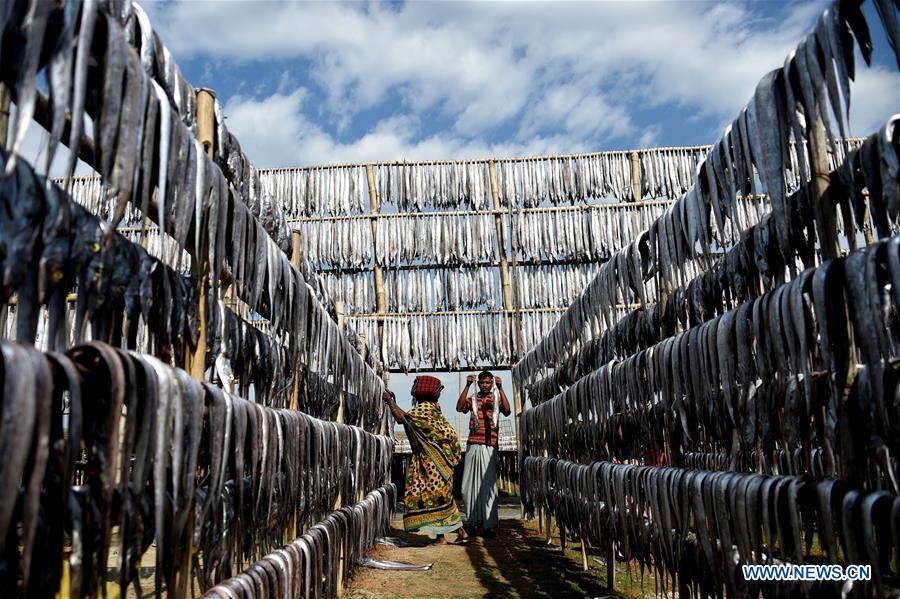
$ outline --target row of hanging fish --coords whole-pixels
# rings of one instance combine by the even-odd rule
[[[814,447],[807,452],[802,447],[789,452],[777,447],[771,454],[755,451],[746,456],[735,456],[722,452],[688,452],[684,454],[684,467],[695,469],[746,472],[756,472],[760,474],[791,475],[804,472],[809,476],[817,478],[830,478],[825,450],[819,447]]]
[[[279,200],[282,208],[290,218],[312,217],[322,215],[339,215],[360,214],[370,210],[370,200],[366,168],[362,166],[326,166],[322,167],[262,169],[259,174],[263,190]]]
[[[117,234],[113,235],[107,224],[70,201],[56,185],[37,175],[25,161],[19,159],[11,174],[0,178],[0,245],[6,249],[0,262],[3,274],[1,305],[5,308],[15,294],[17,302],[15,339],[34,343],[41,305],[49,308],[46,346],[57,352],[66,348],[66,305],[68,296],[74,288],[78,291],[73,337],[75,344],[86,338],[90,328],[90,338],[135,349],[139,323],[143,322],[150,330],[154,353],[183,359],[185,351],[196,345],[199,334],[197,299],[190,281],[148,254],[146,250]],[[8,164],[5,151],[0,150],[0,166]]]
[[[68,193],[72,200],[103,220],[110,221],[115,213],[117,199],[110,195],[107,186],[99,176],[74,176],[68,182],[62,177],[52,179],[56,184],[63,188],[68,183],[69,189]],[[120,227],[140,227],[146,224],[147,219],[135,205],[128,204],[121,219],[117,224]]]
[[[374,245],[371,221],[367,219],[345,219],[341,220],[304,221],[299,227],[304,255],[315,268],[336,268],[341,269],[366,267],[372,263]]]
[[[183,364],[186,353],[194,350],[199,338],[199,305],[193,282],[156,259],[138,245],[111,231],[106,224],[69,200],[55,184],[35,174],[26,161],[19,160],[12,174],[0,179],[0,209],[3,213],[0,240],[8,249],[3,261],[3,292],[0,303],[5,306],[16,293],[16,340],[34,342],[42,304],[48,306],[49,316],[46,331],[46,347],[58,351],[65,349],[67,327],[74,326],[73,342],[77,343],[89,338],[136,350],[141,323],[148,328],[148,351],[168,362]],[[292,284],[286,276],[279,282],[281,294],[287,285],[290,301],[287,306],[276,304],[291,319],[290,323],[272,322],[273,329],[290,336],[288,343],[292,356],[289,360],[281,343],[254,343],[255,360],[262,360],[251,379],[260,398],[283,403],[287,388],[281,371],[260,373],[259,368],[273,365],[268,359],[278,357],[277,365],[292,363],[311,365],[318,371],[328,368],[343,386],[362,383],[360,394],[374,409],[381,410],[381,380],[350,346],[334,321],[313,297],[295,269]],[[224,322],[214,294],[211,298],[206,342],[214,351],[207,353],[210,362],[217,358],[224,338],[220,331]],[[78,291],[74,324],[66,321],[66,299],[73,288]],[[266,263],[255,263],[254,268],[264,275]],[[0,150],[0,163],[5,164],[5,154]],[[307,337],[307,322],[313,335]],[[247,210],[237,203],[234,208]]]
[[[759,222],[744,230],[739,241],[712,261],[702,265],[697,261],[688,262],[687,283],[671,290],[664,305],[657,304],[636,308],[608,329],[593,332],[592,338],[551,373],[528,386],[530,399],[536,404],[546,400],[594,369],[616,358],[623,359],[662,340],[664,336],[684,331],[775,288],[805,269],[821,264],[821,254],[815,246],[815,223],[809,187],[804,185],[785,199],[792,238],[792,255],[787,258],[774,251],[775,227],[773,214],[769,213]],[[869,196],[863,193],[867,184],[862,172],[859,152],[851,151],[847,158],[847,165],[835,171],[832,177],[834,187],[825,200],[841,215],[838,222],[847,249],[854,250],[858,247],[857,232],[864,230],[869,219]],[[650,296],[656,293],[650,280],[645,286]]]
[[[814,188],[808,183],[783,199],[791,244],[789,250],[778,248],[777,231],[778,221],[774,212],[765,215],[761,221],[744,229],[736,241],[718,258],[698,256],[699,260],[685,260],[690,251],[674,249],[657,237],[656,246],[667,261],[659,263],[662,280],[678,311],[683,327],[688,325],[688,307],[680,298],[688,299],[696,309],[690,316],[691,322],[697,323],[701,311],[708,316],[735,301],[743,301],[794,277],[798,272],[821,263],[822,247],[818,242],[822,220],[811,198],[815,197]],[[887,161],[893,155],[896,164],[899,142],[888,142],[897,122],[893,118],[881,133],[870,136],[857,148],[848,153],[844,162],[830,176],[831,185],[825,199],[840,217],[834,221],[834,231],[841,233],[841,245],[851,250],[857,247],[862,234],[883,238],[897,229],[887,211],[886,194],[897,194],[900,169],[874,169],[882,159],[873,156],[883,155]],[[652,298],[660,291],[648,285],[640,286],[635,281],[654,271],[652,243],[647,247],[629,247],[627,251],[640,255],[640,259],[618,255],[637,272],[629,274],[627,268],[618,268],[616,273],[605,264],[580,298],[567,313],[571,319],[574,306],[579,309],[578,322],[589,321],[595,339],[613,328],[617,322],[608,317],[605,302],[617,292],[628,295],[629,289],[640,298]],[[530,361],[546,350],[556,356],[571,351],[571,338],[564,328],[559,335],[550,338],[526,359]],[[701,281],[687,269],[677,266],[683,262],[688,265],[701,266],[707,273]],[[626,286],[613,282],[616,277],[632,279]],[[702,296],[708,305],[701,310],[698,302]],[[649,265],[634,263],[649,259]],[[875,223],[875,230],[871,231],[870,222]],[[524,376],[525,369],[517,371]]]
[[[620,201],[630,201],[634,200],[631,152],[604,152],[584,155],[502,160],[496,162],[496,177],[501,204],[508,206],[536,207],[547,201],[554,205],[584,203],[591,199],[612,197]]]
[[[184,124],[196,135],[198,127],[196,91],[185,78],[170,52],[153,29],[145,12],[137,2],[121,2],[121,9],[110,8],[113,15],[119,15],[119,21],[125,29],[126,38],[139,54],[145,71],[159,84]],[[275,201],[272,195],[263,192],[258,171],[243,152],[236,137],[228,131],[219,100],[214,100],[213,148],[216,161],[241,200],[245,202],[252,213],[285,253],[290,253],[289,230],[279,203]]]
[[[117,232],[130,242],[140,245],[153,257],[161,261],[169,259],[173,262],[166,264],[175,270],[187,275],[191,270],[192,260],[190,254],[183,250],[171,236],[161,234],[157,226],[142,228],[118,228]]]
[[[522,487],[524,508],[531,514],[539,507],[554,515],[561,525],[596,547],[608,547],[611,542],[626,561],[637,560],[642,578],[646,569],[653,571],[655,593],[664,596],[699,597],[791,597],[800,595],[816,597],[885,596],[889,581],[895,586],[900,569],[900,499],[886,492],[852,490],[834,479],[814,480],[802,477],[761,475],[598,462],[583,464],[550,458],[528,457],[524,462],[526,485]],[[871,580],[751,581],[742,576],[740,565],[759,564],[809,565],[823,562],[831,565],[871,565]]]
[[[412,369],[418,367],[451,368],[492,364],[507,364],[511,353],[506,325],[501,322],[517,318],[521,321],[523,343],[526,347],[542,338],[558,319],[560,313],[544,312],[525,312],[515,316],[489,312],[484,314],[416,316],[401,317],[392,315],[385,319],[385,345],[377,352],[378,318],[374,316],[360,316],[347,318],[347,327],[357,335],[365,338],[369,349],[378,353],[386,368]],[[457,319],[464,319],[466,325],[473,324],[496,338],[491,337],[488,344],[464,349],[458,348],[459,342],[449,339],[458,332]],[[422,340],[417,343],[412,342],[414,335]],[[412,331],[412,321],[416,322],[416,332]],[[476,336],[466,338],[481,343]],[[484,326],[476,324],[483,321]],[[495,349],[494,342],[499,341]],[[514,337],[518,334],[513,330]]]
[[[271,328],[266,331],[241,318],[220,300],[218,310],[218,330],[211,351],[215,357],[214,368],[220,383],[226,391],[241,397],[248,397],[251,384],[254,390],[256,402],[272,407],[288,408],[292,392],[295,367],[293,363],[294,358],[287,344],[276,341],[280,331]]]
[[[444,310],[458,310],[489,309],[497,307],[499,299],[499,287],[497,269],[485,267],[469,268],[389,270],[384,273],[384,283],[386,307],[389,312],[428,312]]]
[[[347,272],[337,273],[325,271],[320,274],[330,297],[344,302],[345,312],[349,314],[364,313],[373,313],[376,309],[376,296],[373,272]]]
[[[530,266],[518,266],[515,276],[517,281],[519,304],[524,308],[564,308],[571,304],[593,277],[598,267],[594,264],[574,265]]]
[[[656,148],[643,150],[638,153],[641,177],[641,194],[643,198],[668,198],[673,200],[677,199],[692,186],[696,168],[710,148],[709,146],[691,148]]]
[[[221,106],[216,99],[214,103],[215,132],[215,159],[232,188],[236,190],[239,198],[246,203],[251,213],[260,223],[282,252],[290,256],[292,245],[289,228],[280,200],[265,189],[257,169],[242,150],[236,137],[228,131]]]
[[[328,380],[331,385],[316,387],[310,386],[310,395],[302,399],[302,405],[305,410],[318,417],[327,413],[327,406],[338,401],[338,391],[343,390],[364,402],[364,408],[359,414],[359,418],[365,418],[367,430],[377,430],[386,412],[381,397],[384,387],[384,382],[353,346],[328,313],[317,304],[311,304],[309,319],[313,333],[306,351],[308,372],[303,375]]]
[[[631,155],[639,156],[641,198],[676,199],[691,187],[699,163],[710,146],[687,148],[654,148],[623,152],[618,151],[572,156],[502,159],[495,161],[498,196],[503,207],[535,208],[549,203],[557,206],[583,203],[606,198],[630,202],[635,200]],[[390,205],[402,212],[432,209],[460,209],[483,210],[492,208],[489,161],[461,161],[439,163],[377,164],[372,166],[376,193],[380,206]],[[265,169],[259,172],[263,190],[280,199],[284,212],[292,218],[362,214],[369,210],[370,200],[366,167],[358,164],[315,167]],[[799,159],[795,148],[791,145],[787,176],[791,181],[799,181]]]
[[[95,2],[84,2],[80,7],[80,24],[74,32],[79,3],[69,3],[62,9],[42,5],[42,10],[25,12],[19,4],[13,6],[3,34],[11,60],[17,52],[24,55],[7,82],[17,94],[16,140],[30,121],[37,92],[34,85],[37,49],[42,45],[56,48],[50,57],[50,87],[53,121],[47,155],[52,155],[59,142],[66,114],[72,110],[69,146],[75,157],[80,143],[85,114],[91,116],[96,130],[92,144],[96,165],[106,187],[106,195],[116,204],[109,221],[114,227],[122,220],[129,204],[139,207],[142,214],[155,217],[163,232],[172,236],[182,248],[207,248],[214,278],[218,279],[224,261],[224,239],[238,239],[247,228],[257,228],[270,245],[276,247],[234,188],[230,188],[219,169],[207,158],[204,149],[178,115],[164,89],[148,74],[157,60],[149,30],[141,33],[140,53],[128,45],[127,36],[120,23]],[[78,51],[72,73],[71,56],[76,42]],[[96,46],[105,49],[103,56],[92,53]],[[279,244],[289,243],[285,229]],[[64,22],[72,27],[44,27]],[[74,92],[69,99],[70,79],[74,81]],[[87,65],[93,61],[101,66],[88,70]],[[86,94],[87,88],[101,90],[96,94]],[[10,160],[6,170],[14,169],[14,160]],[[21,36],[11,35],[9,31],[21,31]],[[12,154],[18,152],[18,145],[14,144]]]
[[[845,148],[830,124],[834,121],[841,137],[847,135],[846,108],[850,100],[849,80],[855,77],[854,47],[859,47],[865,61],[870,64],[873,48],[868,23],[857,2],[836,2],[823,13],[814,29],[787,58],[783,67],[771,71],[761,79],[750,101],[698,166],[693,186],[650,226],[646,239],[642,236],[605,265],[583,295],[560,320],[559,346],[569,347],[574,340],[565,332],[575,330],[572,320],[583,320],[585,311],[603,310],[608,301],[598,296],[616,293],[614,288],[600,289],[605,286],[635,287],[636,296],[642,293],[636,279],[658,270],[665,284],[677,285],[678,265],[716,246],[727,247],[737,241],[746,224],[737,208],[738,198],[757,194],[756,183],[757,174],[767,195],[775,223],[775,251],[789,256],[792,243],[787,225],[785,165],[789,158],[790,136],[796,144],[805,145],[823,126],[827,151],[837,154]],[[895,136],[896,120],[892,117],[876,135],[851,153],[859,156],[872,198],[870,212],[876,230],[883,238],[895,222],[900,198],[898,187],[898,160]],[[817,242],[827,256],[837,251],[838,239],[835,220],[815,209]],[[542,343],[523,359],[519,374],[524,376],[558,356]],[[895,14],[889,10],[878,12],[894,51],[900,56],[900,40],[896,40]],[[622,278],[609,272],[625,262],[624,255],[630,255],[631,266]],[[811,178],[806,153],[799,153],[803,181]],[[726,225],[730,220],[733,225],[729,234]]]
[[[220,583],[201,596],[206,599],[304,599],[308,597],[336,597],[341,584],[349,579],[353,566],[375,545],[375,541],[390,530],[392,512],[397,501],[395,485],[390,483],[371,492],[357,504],[336,510],[296,539],[267,555],[241,573]]]
[[[382,164],[372,166],[376,193],[380,205],[387,203],[394,205],[399,212],[421,211],[426,208],[451,209],[466,208],[474,210],[484,210],[493,208],[490,174],[487,161],[471,161],[469,162],[451,162],[424,164]]]
[[[237,398],[150,357],[95,342],[70,349],[67,353],[40,353],[29,345],[0,342],[4,379],[0,441],[5,457],[0,469],[5,484],[0,495],[0,556],[3,596],[98,596],[109,579],[119,584],[123,592],[132,584],[140,596],[138,569],[143,555],[155,543],[156,588],[183,597],[194,573],[204,589],[226,577],[242,564],[266,553],[273,544],[295,537],[307,516],[332,510],[338,497],[353,497],[386,484],[389,476],[393,442],[346,425],[320,421],[296,411],[276,410]],[[191,545],[197,550],[204,567],[192,568]],[[72,531],[68,550],[64,531]],[[68,562],[67,577],[62,576],[64,560]]]
[[[384,319],[384,336],[381,349],[381,360],[386,367],[406,371],[421,367],[443,368],[452,369],[492,364],[509,364],[512,354],[512,344],[510,336],[510,316],[502,313],[398,317],[391,316]]]
[[[697,166],[712,148],[711,145],[693,148],[652,148],[639,151],[641,174],[641,192],[643,198],[664,198],[677,199],[693,185]],[[808,160],[805,146],[801,146],[799,153],[796,144],[790,143],[788,150],[789,154],[785,167],[785,176],[788,189],[796,189],[807,180],[801,177],[800,162]],[[844,158],[846,152],[858,146],[861,140],[854,138],[839,140],[833,153],[829,154],[829,169],[834,169]]]
[[[554,455],[578,460],[606,458],[624,460],[659,455],[665,446],[675,454],[712,448],[730,453],[736,459],[754,452],[771,455],[777,447],[789,453],[814,447],[823,448],[826,476],[838,476],[852,485],[889,489],[900,495],[900,404],[895,400],[900,389],[900,367],[895,363],[900,345],[900,234],[804,272],[790,282],[626,358],[610,362],[579,379],[560,394],[525,413],[524,428],[537,434],[523,433],[523,444],[532,455]]]
[[[698,164],[711,146],[687,148],[652,148],[626,152],[618,151],[574,156],[504,159],[495,162],[499,198],[502,206],[533,208],[549,203],[556,206],[583,203],[605,198],[631,202],[635,199],[631,155],[639,155],[641,198],[677,199],[692,186]],[[391,204],[401,211],[421,211],[427,209],[488,209],[492,207],[489,170],[487,161],[381,165],[372,166],[380,205]],[[289,216],[293,218],[358,214],[368,211],[370,201],[365,167],[356,165],[270,169],[261,172],[263,188],[282,201],[282,205]],[[792,144],[786,175],[792,182],[799,184],[799,160],[796,149]],[[848,146],[852,147],[855,140],[848,140]]]
[[[212,147],[216,161],[231,186],[283,252],[289,253],[291,248],[289,230],[280,204],[272,194],[265,192],[257,169],[243,152],[236,137],[228,130],[220,103],[214,98],[213,116],[214,120]],[[173,106],[187,127],[195,134],[198,128],[196,91],[184,77],[167,48],[153,29],[145,12],[138,3],[122,1],[120,10],[110,10],[114,14],[121,14],[120,21],[125,28],[126,38],[140,55],[142,64],[149,75],[153,77],[170,99]]]
[[[615,250],[625,246],[642,230],[641,223],[649,223],[664,212],[666,206],[657,202],[646,206],[593,205],[579,210],[520,212],[515,219],[515,249],[522,260],[534,262],[543,260],[556,261],[585,260],[600,260],[608,258]]]
[[[486,214],[451,216],[426,216],[383,218],[379,220],[375,240],[375,259],[377,264],[383,266],[397,266],[419,261],[436,262],[444,265],[455,264],[471,265],[495,260],[497,255],[496,226],[492,216]]]

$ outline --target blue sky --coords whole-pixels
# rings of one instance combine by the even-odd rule
[[[828,4],[820,0],[805,2],[424,2],[388,3],[236,1],[144,2],[152,21],[192,84],[214,88],[245,151],[258,166],[290,166],[355,161],[436,159],[559,153],[714,142],[748,99],[761,76],[782,62]],[[887,61],[886,42],[879,39],[879,67],[860,70],[851,108],[854,134],[867,134],[900,106],[897,72]],[[869,5],[870,21],[878,20]]]

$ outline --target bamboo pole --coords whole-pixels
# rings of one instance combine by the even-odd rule
[[[513,329],[511,337],[513,341],[512,363],[517,363],[521,358],[524,347],[524,341],[522,333],[522,311],[520,285],[520,273],[518,269],[517,249],[518,245],[517,232],[517,216],[509,205],[509,209],[512,265],[513,275],[513,297],[514,311],[510,323]],[[520,426],[520,417],[524,410],[521,390],[516,379],[512,374],[512,364],[510,370],[510,375],[514,402],[513,415],[517,452],[517,465],[522,466],[523,450]],[[525,519],[525,505],[520,501],[520,518]]]
[[[376,307],[379,317],[378,328],[378,348],[383,347],[384,331],[384,327],[383,318],[386,310],[386,306],[384,286],[384,276],[382,267],[376,263],[373,268],[374,272],[376,299]],[[378,214],[379,210],[377,191],[374,178],[374,170],[372,165],[366,165],[367,177],[369,189],[370,203],[370,214],[373,242],[377,237]]]
[[[640,157],[638,151],[631,152],[631,169],[634,203],[635,205],[640,206],[642,205],[641,199],[642,195],[641,188],[641,172]],[[639,208],[636,215],[637,230],[643,230],[642,219],[642,215]]]
[[[290,405],[290,410],[299,410],[299,405],[300,381],[301,367],[298,359],[296,359],[299,352],[299,348],[295,348],[295,358],[293,366],[294,375],[293,380],[293,387]],[[302,258],[302,245],[301,232],[295,229],[292,233],[292,246],[291,263],[299,272]],[[292,344],[296,338],[292,335]],[[303,305],[301,309],[307,309]]]
[[[198,290],[199,314],[199,330],[198,343],[194,354],[186,356],[186,369],[195,379],[205,381],[207,345],[209,277],[209,268],[208,253],[205,248],[194,248],[198,253],[192,263],[193,281]],[[213,136],[215,131],[214,96],[210,90],[197,90],[197,137],[210,159],[214,158]],[[175,588],[183,592],[190,583],[190,568],[187,572],[178,571]],[[194,555],[192,535],[187,535],[188,555]],[[187,530],[193,530],[193,510],[188,518]],[[194,226],[199,227],[200,223],[195,221]]]
[[[509,266],[507,261],[506,240],[502,218],[500,213],[494,215],[497,240],[498,257],[500,262],[500,272],[504,306],[507,311],[511,311],[513,307],[511,291]],[[496,173],[495,163],[492,159],[489,163],[489,169],[490,181],[494,210],[500,211],[501,209]]]
[[[369,319],[379,317],[386,319],[402,319],[417,316],[434,316],[449,315],[464,316],[468,315],[475,316],[479,316],[510,313],[512,314],[519,313],[523,314],[534,313],[561,313],[566,312],[569,308],[523,308],[519,309],[513,308],[509,310],[486,309],[488,310],[449,310],[406,312],[394,312],[381,314],[375,313],[365,313],[347,314],[345,318],[352,319]],[[615,309],[634,309],[642,306],[638,303],[631,304],[616,304]]]
[[[335,307],[337,315],[337,325],[339,330],[343,334],[345,330],[344,302],[341,300],[335,300]],[[343,388],[338,390],[339,404],[336,421],[340,423],[344,423],[345,401],[345,396]]]
[[[346,549],[343,536],[340,541],[340,558],[338,562],[337,582],[336,597],[341,598],[344,594],[344,559]],[[337,325],[342,335],[345,329],[344,312],[344,302],[341,300],[335,300],[335,307],[337,314]],[[339,424],[344,422],[345,402],[345,395],[343,387],[338,390],[339,405],[336,420]],[[343,504],[342,488],[339,485],[338,492],[334,506],[335,511],[340,509]]]
[[[189,373],[200,381],[204,380],[206,368],[208,313],[208,284],[209,271],[208,252],[203,248],[195,248],[197,254],[192,263],[194,283],[198,288],[199,316],[199,333],[197,347],[193,355],[189,357]],[[203,89],[197,91],[197,131],[198,139],[203,146],[209,158],[214,159],[213,137],[215,130],[215,120],[214,107],[215,97],[211,91]],[[201,223],[195,223],[195,227],[199,227]]]
[[[4,82],[0,82],[0,147],[5,148],[7,147],[8,135],[8,126],[10,114],[10,107],[11,97],[9,89]]]
[[[647,206],[669,206],[677,200],[658,199],[644,202],[610,202],[572,205],[546,206],[518,209],[524,214],[562,212],[581,212],[593,210],[619,210]],[[400,212],[379,213],[376,218],[383,219],[429,217],[450,217],[500,215],[507,214],[509,209],[494,209],[447,211]],[[371,214],[353,214],[349,215],[319,216],[313,217],[293,217],[285,219],[287,223],[292,224],[371,219]],[[758,195],[752,195],[742,199],[750,200],[765,197]]]
[[[613,540],[610,538],[608,542],[606,559],[607,563],[607,591],[613,594],[615,587],[615,548]]]
[[[582,564],[582,568],[584,572],[589,572],[589,566],[587,552],[587,541],[582,535],[581,540],[581,548]]]
[[[455,264],[438,263],[406,264],[393,265],[389,268],[393,271],[438,270],[490,267],[500,267],[499,261],[493,260],[489,261],[477,262],[463,264],[459,263]],[[585,257],[586,258],[572,258],[562,261],[545,259],[519,262],[520,267],[565,267],[569,266],[602,264],[607,258],[598,259]],[[362,267],[317,268],[316,272],[321,275],[332,275],[336,276],[354,273],[366,273],[374,271],[372,265]]]
[[[811,183],[813,194],[811,201],[815,216],[818,241],[822,255],[825,260],[836,258],[839,254],[839,248],[836,232],[836,222],[833,202],[828,199],[830,183],[830,171],[827,154],[824,125],[821,114],[817,114],[809,136],[808,148],[810,157]]]
[[[385,161],[370,163],[341,163],[292,167],[279,167],[259,170],[261,174],[269,172],[296,172],[312,170],[368,167],[372,166],[378,168],[408,166],[406,167],[449,165],[485,164],[491,161],[498,162],[514,162],[518,163],[557,160],[595,158],[610,156],[622,156],[635,152],[694,151],[709,151],[712,145],[696,145],[694,146],[664,146],[653,148],[612,150],[596,152],[571,154],[538,155],[514,157],[494,157],[473,159],[453,160],[394,161]],[[849,138],[853,140],[858,138]]]

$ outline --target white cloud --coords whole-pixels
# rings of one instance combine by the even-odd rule
[[[333,162],[346,159],[441,158],[506,151],[572,151],[641,146],[657,142],[663,131],[672,132],[665,118],[694,124],[712,141],[723,129],[708,123],[728,123],[740,112],[764,72],[780,66],[826,5],[825,0],[809,0],[782,7],[767,3],[765,16],[754,3],[710,2],[642,2],[492,3],[410,2],[399,6],[374,3],[181,2],[150,5],[151,19],[178,59],[199,58],[242,69],[273,60],[300,61],[309,72],[283,72],[275,94],[267,97],[249,80],[227,104],[233,128],[259,165]],[[890,93],[891,71],[861,72],[853,107],[854,131],[866,131],[896,109],[896,93]],[[326,100],[313,102],[298,92],[300,85],[318,88]],[[370,109],[391,115],[367,124],[361,115]],[[425,111],[439,116],[441,126],[419,120]],[[508,140],[499,144],[483,141],[500,137],[501,130]],[[251,115],[254,109],[266,109],[266,116]],[[665,113],[658,123],[648,120]]]
[[[852,82],[851,91],[850,120],[851,134],[858,135],[868,135],[879,129],[887,120],[889,116],[900,112],[900,76],[894,71],[879,67],[858,69],[856,81]]]
[[[589,150],[584,145],[565,136],[534,137],[524,142],[489,144],[457,136],[438,134],[421,137],[421,125],[417,117],[410,115],[392,117],[381,121],[363,135],[345,144],[329,134],[304,115],[305,90],[299,89],[290,94],[275,94],[260,100],[236,95],[223,106],[229,129],[241,140],[242,148],[256,165],[271,167],[321,164],[326,161],[335,163],[380,161],[385,159],[414,160],[434,156],[453,159],[552,153]]]

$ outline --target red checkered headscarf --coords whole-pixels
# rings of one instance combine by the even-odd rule
[[[423,400],[436,400],[439,396],[443,386],[441,382],[438,378],[431,376],[418,376],[415,380],[412,389],[412,395],[418,399]]]

